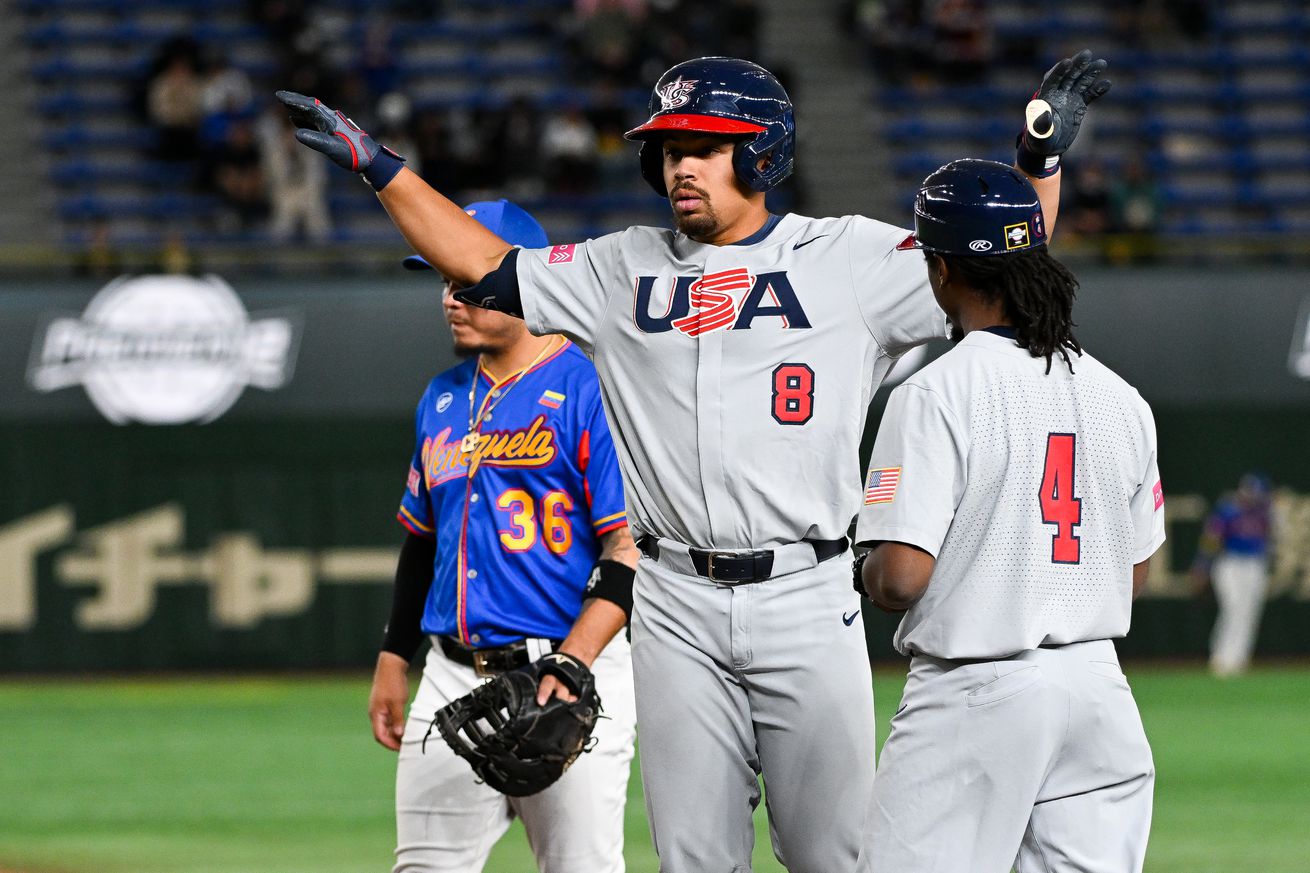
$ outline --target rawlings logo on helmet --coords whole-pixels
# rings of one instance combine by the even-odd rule
[[[656,93],[661,102],[661,110],[670,110],[684,105],[688,102],[694,86],[698,84],[698,80],[685,80],[680,77],[659,88]]]

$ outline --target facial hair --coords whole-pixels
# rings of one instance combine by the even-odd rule
[[[708,194],[691,185],[682,185],[670,192],[670,205],[673,206],[676,194],[682,191],[686,191],[696,194],[702,201],[701,210],[695,214],[684,214],[673,208],[676,229],[693,240],[700,240],[710,237],[720,229],[721,223],[718,215],[709,199]]]

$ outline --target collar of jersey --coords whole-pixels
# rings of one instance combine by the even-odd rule
[[[1007,325],[995,325],[980,329],[983,331],[994,334],[1001,337],[1013,340],[1017,340],[1017,331],[1015,327]]]
[[[544,367],[557,358],[573,344],[566,337],[560,347],[538,362],[525,372],[521,370],[511,372],[498,382],[492,376],[483,366],[480,357],[477,360],[477,369],[482,378],[494,389],[499,387],[512,380],[522,372],[525,377],[531,373]]]
[[[770,235],[782,219],[782,216],[770,213],[768,218],[762,227],[750,236],[728,245],[735,246],[746,246],[755,244],[762,241]]]
[[[727,244],[723,248],[754,245],[766,239],[785,217],[770,213],[766,221],[761,228],[749,236],[733,243]],[[680,232],[676,232],[676,237],[693,246],[707,246],[713,248],[712,244],[699,242],[690,238]]]

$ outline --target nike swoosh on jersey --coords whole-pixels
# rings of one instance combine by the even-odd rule
[[[849,616],[843,613],[842,619],[844,623],[848,627],[852,625],[855,619],[859,615],[859,611],[858,609]]]
[[[810,239],[793,245],[793,250],[797,250],[817,240],[828,236],[828,234],[823,234]]]

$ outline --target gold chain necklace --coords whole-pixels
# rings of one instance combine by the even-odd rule
[[[480,437],[479,428],[481,423],[530,370],[538,364],[556,345],[553,338],[529,365],[522,369],[506,387],[499,391],[499,395],[474,418],[476,386],[481,366],[480,359],[478,366],[474,368],[473,378],[469,392],[468,431],[461,441],[461,453],[472,454],[477,447]]]

